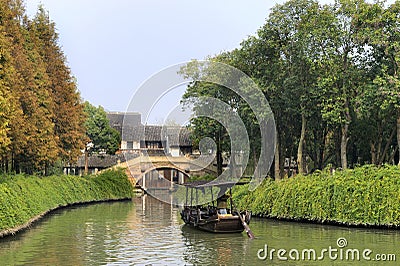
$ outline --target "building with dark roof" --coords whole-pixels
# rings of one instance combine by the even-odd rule
[[[117,130],[122,136],[122,129],[123,125],[128,126],[126,125],[136,126],[140,126],[141,124],[141,114],[136,112],[108,112],[107,115],[108,120],[109,118],[109,123],[111,127]]]
[[[126,158],[123,154],[110,155],[108,154],[93,154],[87,157],[88,163],[88,174],[96,174],[100,171],[111,167],[119,164],[125,162]],[[85,156],[83,153],[78,159],[76,163],[69,165],[64,165],[64,173],[67,174],[78,175],[83,176],[85,169]]]
[[[110,121],[110,126],[121,132],[121,141],[120,150],[124,153],[141,153],[146,152],[150,155],[158,155],[183,156],[192,153],[192,143],[190,137],[190,131],[185,127],[173,126],[143,125],[141,122],[141,114],[137,113],[130,113],[114,112],[107,115]]]
[[[178,127],[174,126],[176,127],[166,127],[165,129],[166,133],[167,145],[169,149],[169,153],[173,156],[179,156],[183,155],[192,154],[192,142],[190,136],[190,131],[185,127]]]

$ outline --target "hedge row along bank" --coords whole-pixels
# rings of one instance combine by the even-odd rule
[[[337,224],[353,226],[394,227],[400,227],[400,168],[396,166],[386,166],[378,167],[369,165],[352,170],[338,171],[331,173],[327,170],[317,172],[307,176],[298,175],[296,177],[277,182],[270,179],[265,180],[262,185],[252,192],[248,191],[247,185],[235,187],[233,196],[239,208],[251,210],[255,216],[263,217],[322,223]]]
[[[132,198],[133,194],[132,186],[123,170],[117,170],[113,171],[108,171],[96,176],[81,177],[75,176],[52,176],[48,177],[26,176],[21,175],[13,176],[0,176],[0,237],[12,234],[27,227],[33,222],[52,210],[73,204],[94,202],[98,201],[119,200]]]

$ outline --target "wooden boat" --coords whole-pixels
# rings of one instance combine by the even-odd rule
[[[236,183],[230,182],[208,182],[198,182],[185,184],[186,188],[186,200],[184,208],[181,211],[181,219],[187,224],[198,229],[214,233],[242,233],[245,229],[250,238],[254,237],[248,225],[250,222],[251,216],[250,212],[245,211],[241,212],[233,208],[232,194],[230,188]],[[205,192],[206,188],[210,190],[212,198],[210,204],[198,204],[198,195],[199,191]],[[220,188],[218,195],[216,195],[216,199],[214,201],[213,187],[217,187]],[[230,192],[230,193],[226,194],[228,187]],[[228,209],[228,199],[230,202]],[[195,192],[196,196],[194,196],[193,189]]]

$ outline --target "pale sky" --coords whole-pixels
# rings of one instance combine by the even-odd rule
[[[175,0],[25,0],[28,14],[32,16],[36,11],[38,4],[42,3],[55,23],[59,34],[60,42],[73,74],[77,78],[79,90],[83,99],[112,111],[125,111],[135,90],[149,77],[168,66],[194,59],[202,59],[239,46],[240,42],[257,31],[263,25],[271,7],[278,3],[283,3],[283,0],[267,1],[255,0],[241,1],[233,0],[227,1],[205,0],[199,1]],[[322,0],[321,3],[332,2],[328,0]]]

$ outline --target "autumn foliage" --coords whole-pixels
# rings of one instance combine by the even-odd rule
[[[39,7],[37,14],[32,19],[27,17],[21,0],[0,0],[0,143],[0,164],[3,172],[45,173],[48,168],[58,161],[74,161],[84,147],[86,139],[85,130],[82,126],[85,120],[82,103],[78,92],[76,83],[67,64],[66,59],[58,43],[58,37],[55,26],[44,9]]]

